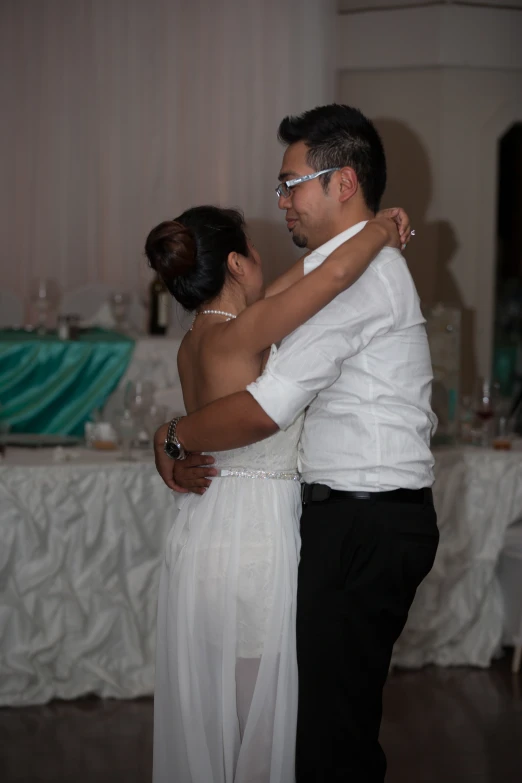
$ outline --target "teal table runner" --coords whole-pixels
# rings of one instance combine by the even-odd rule
[[[76,341],[60,341],[54,333],[42,336],[20,331],[0,330],[0,419],[8,422],[12,432],[20,432],[82,435],[85,423],[94,409],[102,407],[119,382],[127,368],[133,352],[134,341],[121,334],[100,329],[85,331]]]

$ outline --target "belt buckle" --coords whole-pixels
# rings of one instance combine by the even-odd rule
[[[353,497],[358,500],[371,500],[373,496],[373,493],[366,491],[353,491],[352,494]]]

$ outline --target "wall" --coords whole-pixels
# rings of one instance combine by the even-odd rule
[[[488,375],[491,366],[497,177],[496,162],[498,139],[511,124],[522,119],[522,46],[514,47],[513,39],[522,40],[522,13],[487,9],[439,8],[431,7],[340,16],[337,98],[357,106],[375,120],[385,140],[390,168],[389,185],[385,199],[387,204],[399,203],[410,210],[417,235],[407,254],[422,299],[427,302],[440,300],[461,305],[464,312],[463,377],[468,388],[476,374]],[[495,30],[498,37],[491,37],[486,51],[479,48],[487,28]],[[389,36],[394,43],[385,54],[375,42]],[[455,29],[468,41],[461,48]],[[371,28],[375,35],[365,48]],[[499,21],[492,26],[490,14]]]
[[[210,203],[241,207],[252,222],[254,239],[267,257],[268,277],[296,256],[285,230],[274,191],[282,153],[276,137],[278,123],[286,115],[332,99],[331,30],[335,14],[330,0],[220,0],[219,4],[203,0],[76,0],[3,0],[0,4],[0,101],[4,121],[0,125],[0,144],[3,166],[0,181],[0,285],[27,300],[33,277],[56,277],[65,291],[93,281],[132,292],[140,285],[140,272],[146,269],[143,250],[146,235],[153,226],[195,204]]]

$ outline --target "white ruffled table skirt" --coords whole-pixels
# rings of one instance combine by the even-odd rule
[[[71,699],[90,692],[106,697],[129,698],[153,693],[156,613],[159,571],[164,541],[177,512],[174,495],[157,476],[152,459],[131,463],[117,462],[113,455],[83,453],[67,464],[53,464],[50,451],[17,453],[14,449],[0,466],[0,705],[42,704],[53,698]]]
[[[489,666],[501,643],[504,615],[501,594],[496,571],[507,527],[522,516],[522,451],[502,452],[470,448],[456,448],[436,452],[436,478],[434,493],[440,533],[440,544],[433,569],[418,591],[406,626],[394,650],[393,664],[409,668],[416,668],[430,663],[442,666],[462,665]]]
[[[108,697],[129,698],[153,693],[155,626],[159,570],[165,537],[177,513],[175,498],[157,476],[151,459],[128,464],[115,461],[114,455],[83,452],[72,462],[53,465],[51,452],[10,451],[8,460],[0,464],[0,705],[42,704],[53,698],[71,699],[90,692]],[[418,592],[405,630],[396,647],[394,664],[415,668],[427,664],[488,666],[500,643],[503,623],[502,604],[495,571],[507,526],[522,515],[522,453],[457,449],[437,452],[435,496],[442,537],[434,568]]]

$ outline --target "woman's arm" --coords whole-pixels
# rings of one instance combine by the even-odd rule
[[[361,231],[341,245],[315,270],[282,292],[259,301],[247,308],[233,321],[227,324],[230,344],[235,351],[242,350],[252,353],[260,352],[273,343],[278,342],[318,312],[338,295],[356,281],[385,245],[399,247],[402,241],[393,218],[375,217]]]
[[[304,261],[309,254],[309,252],[297,260],[291,267],[268,286],[265,293],[265,298],[279,294],[298,281],[304,276]],[[376,217],[388,217],[392,219],[396,222],[401,238],[403,244],[407,242],[410,234],[409,218],[405,211],[400,208],[388,208],[378,212]]]

